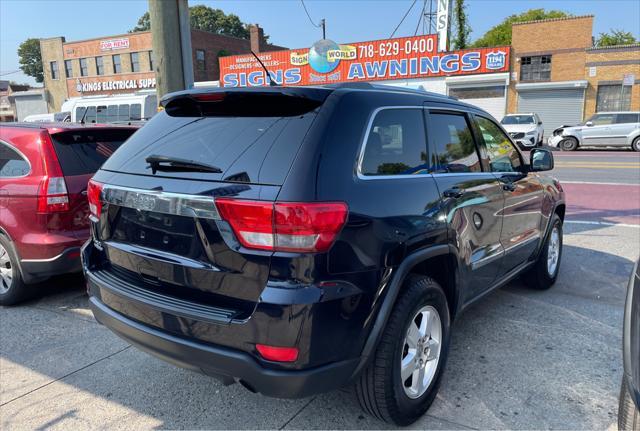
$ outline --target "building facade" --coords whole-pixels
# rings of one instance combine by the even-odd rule
[[[16,121],[18,117],[17,116],[15,102],[12,96],[17,93],[24,92],[31,88],[27,85],[20,85],[14,84],[7,80],[0,80],[0,122],[7,122]]]
[[[553,129],[565,124],[577,124],[597,112],[623,110],[640,110],[640,44],[635,45],[598,48],[593,48],[593,16],[574,17],[517,23],[512,26],[511,80],[508,89],[508,113],[535,112],[541,117],[545,128],[545,136],[551,136]]]
[[[146,31],[71,42],[67,42],[63,36],[40,40],[47,102],[50,112],[57,112],[65,100],[73,97],[130,93],[155,88],[155,61],[152,49],[152,32]],[[227,55],[246,53],[252,49],[256,51],[265,51],[280,50],[285,48],[264,43],[262,29],[253,25],[250,30],[251,39],[242,39],[196,30],[191,30],[191,38],[194,75],[194,81],[216,81],[219,76],[218,58]]]

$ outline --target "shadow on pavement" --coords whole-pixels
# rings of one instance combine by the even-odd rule
[[[625,287],[633,262],[615,255],[573,246],[565,246],[560,276],[556,285],[549,291],[530,291],[518,280],[488,296],[463,313],[455,323],[451,350],[440,393],[427,415],[415,424],[413,428],[557,428],[604,429],[614,422],[621,371],[621,324]],[[239,385],[224,387],[214,379],[173,367],[131,348],[95,322],[77,319],[63,308],[86,309],[83,281],[75,277],[62,277],[44,288],[46,295],[19,307],[1,309],[3,335],[1,344],[3,392],[1,426],[5,428],[69,427],[186,428],[312,428],[381,429],[390,427],[362,414],[350,392],[338,391],[303,400],[276,400],[249,393]],[[64,304],[70,298],[74,304]]]

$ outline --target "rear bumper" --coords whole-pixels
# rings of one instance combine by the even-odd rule
[[[52,276],[71,273],[77,273],[82,271],[80,252],[80,247],[71,247],[66,249],[61,253],[51,258],[45,259],[20,259],[20,266],[25,282],[30,283],[40,281]]]
[[[95,297],[90,297],[90,305],[96,319],[122,338],[140,349],[161,359],[178,366],[223,379],[228,382],[232,379],[255,391],[268,396],[282,398],[300,398],[336,389],[345,385],[358,365],[359,358],[334,363],[310,369],[291,371],[274,370],[265,368],[247,353],[223,347],[200,343],[171,335],[134,321],[111,309]]]

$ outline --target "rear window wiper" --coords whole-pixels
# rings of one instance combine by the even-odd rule
[[[154,174],[158,171],[173,172],[189,171],[198,172],[222,173],[222,170],[218,167],[204,163],[186,159],[174,158],[175,157],[156,155],[150,155],[145,159]]]

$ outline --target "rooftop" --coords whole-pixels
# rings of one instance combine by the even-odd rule
[[[574,20],[579,19],[594,18],[594,15],[583,15],[579,16],[575,16],[556,18],[545,19],[539,20],[535,20],[520,22],[515,22],[511,24],[514,25],[518,25],[538,23],[548,22],[561,21]]]

